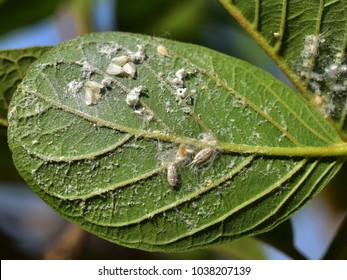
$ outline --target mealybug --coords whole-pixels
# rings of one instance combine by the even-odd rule
[[[123,67],[124,72],[129,75],[133,78],[135,78],[136,74],[136,67],[134,63],[132,62],[127,62]]]
[[[141,93],[142,89],[142,86],[140,86],[132,89],[127,95],[126,99],[126,103],[130,106],[136,106],[139,102],[139,97]]]
[[[119,66],[124,66],[129,60],[130,59],[129,56],[123,55],[121,56],[119,56],[112,59],[112,63],[113,63]]]
[[[157,53],[162,56],[168,56],[168,50],[162,45],[158,45],[157,48]]]
[[[167,180],[169,184],[171,187],[175,187],[177,184],[178,180],[178,176],[176,168],[174,164],[170,163],[169,164],[167,168]]]
[[[211,156],[213,155],[214,151],[212,148],[208,147],[201,150],[196,154],[193,160],[190,164],[191,165],[203,164],[205,162],[210,159]]]
[[[117,76],[121,75],[125,72],[122,66],[116,65],[118,64],[111,62],[113,63],[110,63],[106,71],[107,74]]]
[[[97,102],[101,97],[100,91],[104,86],[101,84],[97,82],[88,80],[85,84],[85,101],[86,105],[92,105],[97,103]]]
[[[183,68],[179,69],[175,74],[175,76],[179,79],[183,80],[184,79],[188,76],[188,72]]]

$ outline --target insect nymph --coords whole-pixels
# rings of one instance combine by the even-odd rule
[[[177,184],[178,180],[178,176],[176,167],[173,163],[169,163],[167,169],[167,180],[170,186],[174,188]]]

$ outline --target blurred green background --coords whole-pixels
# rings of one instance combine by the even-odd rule
[[[0,0],[0,49],[6,49],[42,45],[55,45],[60,42],[89,32],[104,31],[123,31],[139,33],[202,45],[247,61],[264,69],[286,83],[290,84],[286,78],[267,56],[231,17],[216,0],[77,0],[44,0]],[[12,163],[11,156],[6,140],[6,129],[0,127],[0,259],[78,258],[83,259],[287,259],[288,257],[256,238],[245,238],[230,244],[226,244],[209,249],[177,254],[152,253],[129,249],[113,244],[86,233],[64,221],[42,202],[22,181]],[[317,259],[321,257],[329,244],[346,212],[347,189],[345,188],[346,168],[343,169],[334,181],[306,207],[293,217],[292,222],[294,230],[294,242],[301,252],[309,258]],[[262,237],[263,240],[277,241],[276,237],[280,237],[279,244],[287,236],[284,242],[291,243],[290,224],[287,223],[278,229]],[[66,250],[62,244],[69,244],[71,250]]]

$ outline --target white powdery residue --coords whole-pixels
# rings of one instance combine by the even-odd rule
[[[143,88],[140,84],[140,86],[134,88],[127,94],[126,99],[126,103],[130,106],[136,106],[139,102],[140,98],[139,98],[141,93],[143,89]]]
[[[166,101],[165,104],[165,109],[167,113],[168,113],[172,112],[171,105],[170,101]]]
[[[312,80],[309,84],[311,88],[315,94],[320,94],[321,90],[320,89],[320,84],[317,82],[313,81]]]
[[[183,80],[184,79],[188,76],[188,72],[183,68],[179,69],[177,72],[176,70],[175,76],[179,79]]]
[[[302,62],[303,63],[299,66],[303,68],[301,68],[299,73],[301,77],[307,79],[311,77],[311,73],[314,60],[318,53],[319,46],[320,44],[325,42],[325,39],[322,38],[322,35],[307,35],[304,42],[304,46],[301,52]]]
[[[314,72],[312,72],[310,76],[311,79],[315,81],[323,81],[322,75],[318,73]]]
[[[115,54],[121,49],[120,45],[116,43],[110,43],[108,44],[104,44],[98,45],[98,52],[102,55],[107,56],[105,57],[110,58]]]
[[[130,60],[138,64],[143,63],[143,62],[146,58],[145,49],[143,45],[137,45],[137,49],[139,49],[135,52],[130,52],[129,54]]]
[[[189,230],[191,230],[195,229],[198,225],[198,219],[194,216],[189,215],[189,214],[182,211],[177,208],[175,208],[175,210],[177,214],[176,218],[184,222]]]
[[[335,84],[332,89],[334,89],[332,90],[336,92],[338,91],[342,92],[340,91],[344,91],[346,90],[346,86],[342,84]]]
[[[331,102],[325,102],[322,107],[323,111],[325,115],[325,117],[327,117],[333,115],[336,107],[334,103],[330,101]]]
[[[282,142],[287,136],[285,134],[281,134],[277,139],[278,142]]]
[[[96,72],[96,69],[90,65],[88,61],[84,60],[80,60],[82,61],[76,61],[76,64],[82,66],[82,73],[83,77],[89,79],[91,75],[91,74]]]
[[[328,78],[333,79],[334,79],[338,76],[339,72],[339,66],[337,64],[333,63],[333,64],[328,65],[324,70]]]
[[[347,71],[347,64],[344,64],[340,65],[339,71],[341,72],[339,73],[346,73]]]
[[[83,82],[80,82],[76,80],[72,80],[68,85],[68,89],[71,93],[76,94],[81,90],[83,86]]]
[[[201,133],[199,136],[203,141],[207,142],[212,145],[216,145],[217,143],[217,142],[213,134],[204,132],[205,133]]]
[[[190,93],[186,87],[184,85],[184,79],[186,79],[188,77],[189,73],[183,68],[180,69],[175,72],[175,77],[169,80],[170,84],[172,88],[175,92],[176,100],[181,104],[182,101],[185,100],[190,99],[189,97],[189,93]]]
[[[38,114],[42,113],[45,109],[45,108],[42,103],[36,103],[35,106],[35,112]]]
[[[255,131],[253,131],[252,134],[253,139],[260,139],[261,137],[260,133]]]
[[[191,114],[192,113],[192,109],[188,107],[182,107],[182,112],[186,114]]]
[[[171,80],[171,86],[176,90],[180,88],[183,88],[184,84],[183,85],[183,80],[178,78],[175,78]]]
[[[102,81],[101,80],[101,84],[108,88],[111,88],[112,84],[112,78],[110,77],[104,77]]]
[[[141,108],[137,110],[134,110],[134,113],[138,115],[140,118],[146,122],[148,122],[152,120],[154,115],[154,114],[151,110],[142,108]]]
[[[319,35],[307,35],[305,38],[304,47],[301,53],[301,56],[304,58],[312,59],[313,57],[317,55],[318,47],[320,42],[324,42],[323,39],[321,39]]]
[[[333,63],[329,65],[324,69],[327,76],[329,78],[333,80],[337,78],[343,74],[345,74],[347,71],[347,66],[346,64],[342,64],[340,65],[336,63]]]
[[[183,99],[188,96],[187,88],[179,88],[174,92],[176,92],[176,96]]]

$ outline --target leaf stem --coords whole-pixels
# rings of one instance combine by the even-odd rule
[[[220,146],[222,151],[226,152],[230,152],[245,153],[262,155],[283,156],[290,156],[319,157],[347,157],[347,143],[343,143],[330,146],[310,147],[305,146],[295,147],[270,147],[248,146],[244,145],[232,144],[221,143]]]
[[[273,156],[287,156],[292,157],[296,156],[309,157],[347,157],[347,143],[343,142],[337,143],[333,145],[321,146],[305,146],[281,147],[257,146],[239,144],[218,142],[211,142],[189,138],[190,137],[178,136],[174,135],[176,134],[162,133],[159,131],[148,131],[124,126],[108,121],[102,120],[99,118],[85,113],[60,103],[55,100],[49,98],[37,92],[36,95],[45,100],[54,106],[81,117],[91,122],[100,127],[107,127],[141,137],[146,138],[165,141],[179,144],[183,143],[201,148],[210,147],[222,152],[260,155]]]

